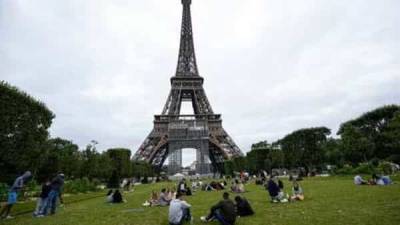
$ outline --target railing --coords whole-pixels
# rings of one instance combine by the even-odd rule
[[[202,120],[209,121],[216,121],[221,120],[221,115],[219,114],[195,114],[197,115],[191,114],[193,115],[155,115],[155,122],[169,122],[173,121],[190,120],[194,120],[198,121]]]

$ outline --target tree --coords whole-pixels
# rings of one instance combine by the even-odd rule
[[[38,175],[37,174],[38,181],[42,181],[51,177],[60,172],[64,173],[68,178],[78,177],[80,176],[81,164],[82,163],[81,154],[79,151],[79,147],[71,141],[57,138],[47,140],[44,150],[42,154],[39,158],[42,162],[40,165]]]
[[[266,141],[262,141],[255,144],[252,144],[251,151],[247,153],[246,157],[248,165],[249,172],[253,173],[253,174],[266,169],[265,166],[265,160],[267,159],[271,149],[271,145]]]
[[[329,138],[326,142],[323,147],[324,150],[323,151],[325,154],[324,158],[324,162],[328,163],[331,165],[335,165],[340,166],[340,167],[344,165],[344,155],[340,148],[342,144],[341,139]]]
[[[270,159],[269,163],[271,168],[280,168],[284,167],[284,162],[285,156],[282,150],[278,149],[273,149],[275,150],[270,151],[268,157]]]
[[[130,177],[132,174],[132,165],[130,160],[131,152],[129,149],[119,148],[115,148],[111,149],[108,149],[107,152],[108,157],[111,159],[112,165],[112,175],[113,181],[109,183],[110,187],[115,185],[114,180],[116,179],[120,179],[126,177]]]
[[[347,160],[351,160],[352,162],[367,161],[373,157],[377,157],[383,159],[395,154],[398,149],[396,146],[397,140],[395,135],[399,129],[396,121],[398,121],[397,116],[400,111],[400,106],[396,105],[387,105],[368,112],[355,119],[342,123],[337,133],[343,139],[343,149],[347,156]],[[363,158],[356,158],[360,156]]]
[[[330,135],[330,129],[323,127],[316,127],[314,128],[310,128],[300,129],[293,132],[287,135],[275,143],[283,152],[286,166],[290,168],[296,167],[303,166],[310,170],[322,164],[324,155],[323,151],[323,147],[327,139],[327,136]]]
[[[1,174],[0,181],[9,182],[22,172],[29,169],[36,174],[40,165],[41,161],[37,156],[41,156],[43,147],[48,137],[48,129],[51,125],[54,115],[43,103],[38,101],[24,92],[2,81],[0,81],[0,167]]]
[[[231,161],[233,161],[233,165],[234,171],[238,172],[243,171],[245,171],[247,168],[247,161],[245,157],[236,157]]]
[[[145,161],[133,161],[132,164],[132,175],[138,179],[144,178],[147,179],[147,177],[154,176],[154,171],[153,166],[149,163]]]
[[[384,147],[387,151],[386,153],[388,156],[388,160],[396,163],[400,163],[400,111],[396,112],[393,118],[389,121],[387,126],[381,136]]]

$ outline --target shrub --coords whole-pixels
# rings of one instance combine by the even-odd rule
[[[353,174],[353,168],[349,165],[347,164],[345,165],[341,168],[335,170],[335,172],[336,174],[345,175]]]
[[[0,183],[0,202],[5,201],[7,200],[7,196],[9,187],[8,185],[4,183]]]
[[[391,164],[388,162],[382,162],[380,163],[378,168],[384,173],[382,174],[391,174],[393,173],[393,169]]]
[[[367,163],[363,163],[361,164],[357,167],[353,169],[352,173],[355,174],[369,174],[376,173],[376,171],[373,166]]]
[[[72,181],[67,181],[64,186],[64,192],[67,193],[74,193],[72,194],[81,193],[85,193],[91,191],[96,191],[97,189],[97,184],[93,182],[91,182],[88,178],[84,177],[86,178],[71,180]]]

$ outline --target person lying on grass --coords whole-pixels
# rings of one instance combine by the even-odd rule
[[[18,177],[13,184],[10,189],[8,195],[8,200],[3,209],[1,210],[0,215],[0,219],[12,219],[13,217],[9,215],[11,210],[13,206],[17,201],[18,197],[18,193],[22,190],[25,184],[31,179],[32,175],[30,171],[26,171],[23,175]]]
[[[297,200],[299,201],[303,201],[304,199],[304,194],[302,189],[297,181],[295,180],[294,182],[293,180],[292,195],[290,198],[291,203],[292,202]]]
[[[235,199],[236,205],[236,211],[238,215],[239,216],[243,217],[244,216],[249,216],[254,214],[254,212],[250,204],[247,200],[246,198],[240,196],[236,196]]]
[[[215,219],[219,221],[221,225],[234,225],[236,218],[236,210],[235,205],[231,199],[229,197],[229,193],[225,192],[223,194],[223,200],[222,200],[212,207],[208,216],[204,216],[200,217],[200,221],[207,222],[212,221]]]
[[[191,216],[190,209],[191,205],[187,203],[184,199],[184,194],[179,192],[178,192],[175,199],[170,202],[169,211],[169,224],[172,225],[182,225],[185,221],[189,221],[193,218]]]

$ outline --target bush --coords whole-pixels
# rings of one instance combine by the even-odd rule
[[[393,169],[391,164],[388,162],[382,162],[378,165],[380,166],[378,167],[381,171],[384,174],[388,175],[393,173]]]
[[[5,201],[7,200],[7,196],[9,187],[8,185],[4,183],[0,183],[0,202]]]
[[[335,170],[335,173],[341,175],[346,175],[353,174],[353,168],[349,165],[347,164],[345,165],[341,168]]]
[[[369,174],[376,173],[376,171],[373,166],[367,163],[363,163],[361,164],[357,167],[353,169],[352,173],[355,174]]]
[[[90,180],[89,179],[85,177],[86,178],[71,180],[72,181],[67,181],[64,186],[64,193],[70,193],[74,194],[79,193],[85,193],[90,191],[94,191],[98,190],[97,188],[97,184],[94,182],[90,182]]]

